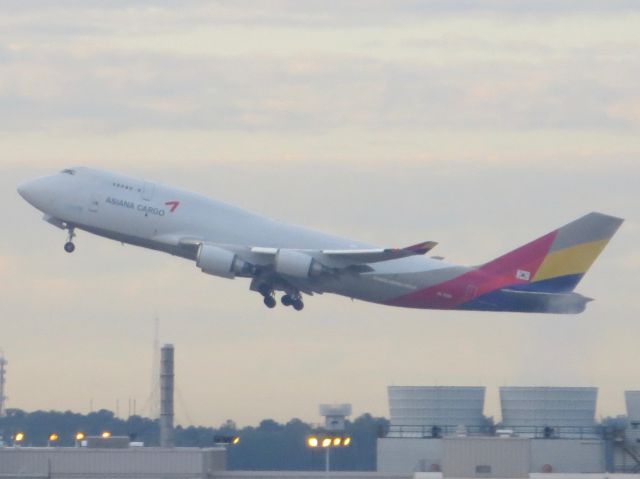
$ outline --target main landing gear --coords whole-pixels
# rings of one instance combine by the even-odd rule
[[[286,293],[281,298],[281,303],[285,306],[292,306],[297,311],[301,311],[304,307],[304,303],[303,303],[299,293]],[[258,291],[263,297],[263,301],[266,306],[271,309],[275,307],[277,303],[272,287],[266,284],[262,284],[258,289]]]
[[[294,295],[286,294],[281,297],[281,303],[285,306],[292,306],[296,311],[300,311],[304,308],[304,304],[301,299],[299,295]]]
[[[277,302],[273,296],[269,295],[264,297],[263,301],[265,305],[266,306],[271,309],[275,307]]]
[[[263,297],[263,301],[266,306],[271,309],[276,306],[276,302],[273,289],[267,284],[263,284],[258,287],[258,291]]]
[[[75,250],[75,245],[73,242],[74,236],[75,238],[75,228],[73,227],[69,227],[68,230],[69,231],[67,241],[64,246],[64,250],[68,253],[73,253]]]

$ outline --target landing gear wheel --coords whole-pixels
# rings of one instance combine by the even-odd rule
[[[293,303],[293,299],[290,295],[286,294],[284,295],[283,295],[281,299],[281,303],[285,306],[291,306]]]
[[[272,287],[266,283],[262,283],[257,289],[258,292],[265,297],[270,296],[272,293]]]
[[[276,305],[276,301],[274,297],[272,296],[265,296],[263,301],[265,305],[266,306],[271,309],[275,307]]]
[[[71,225],[67,225],[65,229],[68,229],[68,234],[67,241],[64,246],[64,250],[68,253],[73,253],[75,250],[75,246],[73,242],[74,237],[76,236],[75,233],[75,227]]]
[[[294,301],[293,301],[292,305],[295,310],[297,311],[301,311],[304,307],[304,303],[299,299],[298,299]]]

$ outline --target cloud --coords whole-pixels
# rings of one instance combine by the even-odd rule
[[[0,104],[13,112],[0,120],[0,128],[5,131],[62,131],[82,128],[89,132],[114,132],[158,128],[171,128],[183,130],[294,131],[324,133],[338,129],[357,128],[412,131],[446,128],[482,129],[497,128],[515,131],[542,130],[628,129],[638,127],[637,92],[631,87],[639,65],[617,66],[621,80],[609,81],[610,66],[607,61],[572,61],[533,66],[514,63],[470,64],[464,67],[406,64],[362,58],[317,57],[312,60],[296,57],[287,59],[240,57],[196,58],[150,54],[140,55],[114,54],[85,59],[56,54],[45,57],[36,54],[0,67],[3,77],[0,87]],[[604,74],[599,76],[590,72],[594,67]]]
[[[603,384],[610,399],[601,406],[606,413],[618,413],[612,393],[627,387],[619,364],[637,364],[633,351],[618,350],[616,364],[605,359],[618,340],[638,333],[634,267],[638,257],[638,77],[638,17],[627,2],[231,2],[45,2],[12,4],[0,21],[0,202],[6,227],[0,241],[1,317],[8,321],[1,340],[11,364],[11,406],[86,409],[92,397],[95,407],[114,407],[115,398],[137,397],[139,405],[148,397],[153,316],[161,316],[161,339],[176,342],[182,392],[197,423],[217,424],[229,417],[248,424],[266,417],[315,419],[318,401],[352,401],[357,411],[387,414],[386,384],[541,384],[554,364],[553,382]],[[466,265],[485,261],[594,209],[630,219],[579,287],[599,300],[578,318],[534,318],[390,309],[331,296],[311,297],[302,316],[281,308],[267,312],[245,280],[226,281],[201,274],[193,263],[81,234],[73,257],[62,252],[64,233],[46,224],[14,191],[18,182],[74,164],[88,164],[192,189],[277,218],[382,245],[400,246],[428,239],[440,242],[436,253]],[[41,364],[59,357],[65,371],[53,400],[34,393],[36,386],[51,381]],[[208,367],[222,358],[243,358],[228,362],[212,387],[205,378]],[[551,346],[555,353],[540,360],[540,351]],[[318,397],[318,383],[327,384],[323,399]],[[597,349],[597,360],[582,361]],[[598,341],[606,330],[606,346]]]
[[[280,10],[261,5],[191,3],[174,18],[175,9],[164,3],[139,2],[128,6],[118,3],[114,7],[97,2],[81,8],[72,2],[60,5],[43,2],[46,9],[61,9],[53,26],[51,16],[23,8],[6,17],[5,47],[0,54],[0,106],[12,112],[0,119],[0,131],[56,131],[115,132],[161,128],[215,131],[296,131],[319,134],[349,128],[423,132],[441,128],[532,130],[630,129],[638,127],[636,79],[640,73],[635,47],[638,41],[637,15],[589,16],[586,6],[580,15],[560,16],[547,23],[521,15],[506,25],[497,13],[515,3],[521,8],[552,8],[552,2],[491,2],[483,7],[495,14],[477,17],[465,13],[478,8],[476,2],[450,2],[460,15],[433,20],[420,3],[404,2],[390,15],[388,2],[368,4],[371,11],[390,18],[386,23],[364,27],[334,23],[302,29],[294,23],[279,25],[280,16],[296,16],[328,8],[319,2],[300,5],[283,2]],[[266,15],[264,24],[253,28],[233,22],[220,28],[199,19],[209,10],[242,13],[249,19]],[[360,1],[334,4],[327,11],[355,13],[363,8]],[[426,10],[447,8],[448,2],[432,2]],[[76,29],[79,24],[96,26],[93,30]],[[404,11],[416,17],[402,22]]]

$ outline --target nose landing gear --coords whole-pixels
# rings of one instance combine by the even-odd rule
[[[64,246],[64,250],[68,253],[73,253],[75,250],[75,245],[73,242],[73,240],[75,236],[75,228],[73,227],[68,227],[68,232],[69,230],[67,241]]]

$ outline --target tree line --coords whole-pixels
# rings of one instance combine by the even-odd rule
[[[283,425],[271,419],[264,419],[257,427],[249,426],[240,429],[230,419],[218,427],[190,426],[176,426],[175,431],[175,446],[180,447],[197,447],[204,448],[214,446],[216,436],[239,436],[240,444],[228,446],[227,465],[230,470],[324,470],[324,452],[321,448],[315,449],[307,447],[306,438],[317,432],[312,425],[294,418]],[[102,410],[84,415],[71,412],[42,411],[28,412],[17,409],[8,409],[5,417],[0,418],[0,439],[7,445],[11,445],[15,434],[20,432],[24,434],[23,446],[47,447],[49,435],[53,433],[58,434],[58,440],[52,445],[58,447],[74,447],[76,433],[81,432],[88,436],[96,436],[108,430],[113,436],[129,436],[131,440],[144,442],[145,446],[159,446],[159,424],[158,420],[133,415],[127,419],[116,418],[112,411]],[[345,434],[352,438],[351,446],[331,449],[331,469],[338,470],[369,471],[376,469],[376,440],[388,432],[389,422],[386,418],[377,418],[366,413],[352,421],[347,421]]]

